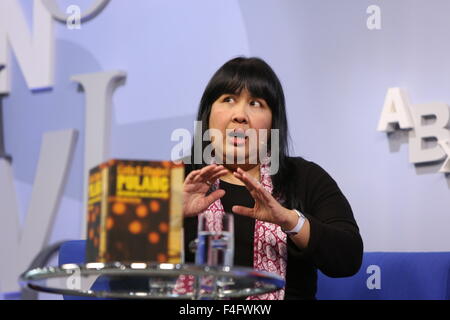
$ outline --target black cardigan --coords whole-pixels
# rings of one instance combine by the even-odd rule
[[[314,299],[317,289],[317,269],[331,277],[343,277],[350,276],[358,272],[362,262],[363,244],[356,221],[353,216],[352,209],[336,183],[327,172],[318,165],[299,157],[288,158],[292,179],[289,184],[294,188],[296,197],[294,203],[299,203],[295,208],[299,210],[308,218],[310,225],[310,239],[307,248],[299,249],[288,236],[288,254],[286,276],[285,299]],[[189,243],[196,238],[197,218],[184,218],[185,256],[186,262],[194,262],[194,255],[188,250]],[[193,166],[186,164],[186,176],[192,170]]]

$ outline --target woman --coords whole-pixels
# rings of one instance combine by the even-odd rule
[[[211,138],[214,148],[213,161],[201,157],[201,163],[196,163],[194,143],[191,158],[185,159],[186,177],[184,185],[184,224],[186,262],[194,262],[194,256],[188,245],[197,237],[197,222],[199,214],[209,215],[214,219],[219,213],[232,212],[235,216],[235,252],[234,265],[251,267],[260,270],[277,273],[286,279],[286,289],[258,297],[262,299],[314,299],[316,294],[317,268],[330,277],[351,276],[359,270],[362,260],[363,244],[349,204],[334,180],[319,166],[300,157],[289,157],[288,152],[288,131],[283,90],[279,80],[269,65],[259,58],[247,58],[239,57],[226,62],[214,75],[207,86],[201,100],[197,120],[202,122],[202,136],[209,128],[220,134]],[[274,135],[268,134],[268,140],[251,146],[245,132],[255,130],[260,138],[263,131],[272,132],[276,129],[278,143],[273,143]],[[269,149],[268,158],[259,154],[262,145]],[[270,172],[270,165],[277,161],[276,173]],[[257,162],[249,161],[256,151]],[[207,141],[203,141],[203,152],[207,146]],[[276,159],[269,158],[273,153],[278,155]],[[234,156],[229,156],[230,150],[234,152]],[[236,154],[242,155],[239,162]]]

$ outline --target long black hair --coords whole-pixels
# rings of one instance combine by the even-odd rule
[[[289,176],[289,167],[287,162],[289,153],[289,137],[284,94],[281,83],[274,71],[264,60],[254,57],[249,58],[243,57],[237,57],[227,62],[220,68],[215,73],[207,85],[201,99],[197,116],[197,121],[201,121],[202,127],[201,132],[196,132],[195,137],[201,139],[206,130],[209,129],[209,119],[213,103],[223,94],[239,94],[244,88],[254,97],[265,99],[272,112],[272,120],[271,129],[279,129],[279,169],[277,173],[272,176],[272,180],[274,188],[274,193],[283,196],[287,195],[287,187],[286,180]],[[196,170],[206,165],[202,156],[202,164],[194,163],[194,157],[196,144],[192,143],[191,162]],[[202,141],[202,154],[209,141]]]

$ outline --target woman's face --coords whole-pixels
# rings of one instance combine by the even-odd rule
[[[267,140],[269,139],[272,120],[272,112],[269,106],[265,100],[261,98],[252,97],[246,89],[242,89],[240,94],[223,94],[212,105],[209,121],[209,129],[215,129],[219,134],[220,139],[216,139],[212,133],[212,139],[217,158],[217,152],[223,154],[223,163],[234,164],[255,164],[260,161],[259,150],[264,144],[267,149]],[[265,130],[266,136],[263,135]]]

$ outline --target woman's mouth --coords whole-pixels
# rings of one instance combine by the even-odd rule
[[[231,131],[228,135],[230,143],[235,146],[241,146],[246,144],[246,139],[247,141],[248,137],[243,130],[233,130],[235,131]]]

